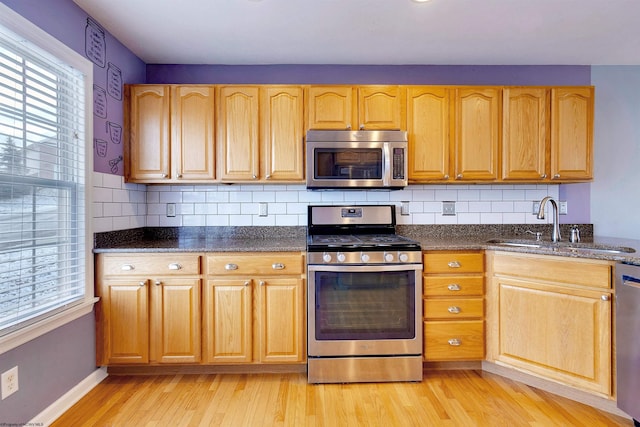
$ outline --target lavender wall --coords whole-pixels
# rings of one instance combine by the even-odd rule
[[[107,146],[99,148],[106,156],[95,155],[95,170],[122,175],[122,161],[114,162],[110,165],[109,161],[122,155],[122,144],[111,139],[107,130],[107,123],[122,125],[122,101],[118,99],[119,87],[125,83],[145,83],[145,64],[108,33],[104,33],[104,42],[98,30],[99,24],[91,24],[91,31],[87,32],[88,15],[71,0],[2,0],[3,3],[79,53],[94,60],[94,82],[97,87],[104,89],[105,94],[96,107],[98,114],[94,114],[94,139],[107,140]],[[17,365],[19,369],[19,391],[0,402],[0,423],[22,425],[37,415],[95,370],[95,322],[93,314],[89,314],[6,353],[0,355],[0,373]],[[99,37],[87,44],[86,34]]]

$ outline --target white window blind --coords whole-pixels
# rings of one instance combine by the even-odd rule
[[[33,324],[85,301],[87,287],[85,272],[87,260],[86,235],[85,176],[86,172],[85,143],[87,104],[85,75],[78,70],[3,26],[0,26],[0,266],[0,336]]]

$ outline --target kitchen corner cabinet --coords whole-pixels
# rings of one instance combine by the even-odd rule
[[[487,87],[463,87],[455,89],[454,157],[455,181],[494,181],[498,179],[500,145],[501,113],[501,88]]]
[[[451,91],[448,87],[425,86],[408,86],[406,90],[407,108],[406,106],[408,141],[408,175],[410,182],[441,181],[449,180],[451,173],[451,150],[450,127]]]
[[[304,318],[305,297],[304,286],[304,256],[300,253],[267,253],[263,254],[231,253],[212,253],[207,255],[207,278],[204,296],[204,338],[205,358],[207,363],[304,363],[306,359],[305,323]]]
[[[593,178],[593,126],[594,104],[594,87],[558,87],[551,89],[551,179],[560,181],[583,180],[589,180]]]
[[[459,361],[482,360],[484,356],[484,256],[482,251],[463,252],[455,251],[424,251],[423,256],[424,272],[423,276],[424,360],[429,362],[434,361]]]
[[[605,261],[527,254],[499,252],[488,252],[492,281],[488,294],[488,342],[487,359],[493,362],[606,397],[612,396],[612,262]]]
[[[405,91],[399,86],[386,86],[369,85],[356,87],[348,86],[311,86],[307,88],[307,117],[309,129],[385,130],[398,129],[405,129]]]
[[[201,272],[202,256],[195,254],[144,254],[99,254],[96,261],[97,283],[97,294],[101,298],[96,311],[97,321],[97,365],[196,363],[201,361],[201,329],[200,325],[201,287]]]
[[[209,182],[215,179],[214,101],[214,91],[212,86],[127,85],[125,89],[125,120],[127,128],[125,146],[125,179],[129,182],[150,183]]]
[[[304,142],[303,89],[299,87],[266,86],[222,86],[217,88],[218,110],[218,144],[220,164],[220,177],[222,182],[266,182],[270,181],[289,182],[304,182]]]

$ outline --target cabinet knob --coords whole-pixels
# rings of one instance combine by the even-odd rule
[[[178,270],[182,269],[182,268],[181,264],[177,263],[172,263],[168,265],[168,269],[171,270]]]
[[[167,178],[168,176],[168,174],[164,173],[162,174],[162,178]]]
[[[262,280],[260,282],[259,280],[259,285],[261,286],[265,286],[266,282]]]
[[[364,124],[360,124],[359,126],[359,130],[364,130],[365,128]]]
[[[610,296],[608,295],[602,295],[601,298],[602,301],[608,301],[610,300]]]
[[[457,174],[456,177],[456,179],[461,179],[463,178],[463,174]]]
[[[177,178],[180,178],[178,179],[182,178],[182,174],[180,173],[179,173],[177,174]]]
[[[453,268],[459,268],[461,267],[461,263],[458,261],[454,261],[456,260],[448,262],[448,267]]]
[[[238,269],[238,265],[233,263],[230,263],[225,265],[225,270],[236,270]]]
[[[461,311],[460,307],[456,306],[452,306],[448,307],[448,312],[452,314],[459,314]]]
[[[351,130],[352,127],[351,124],[347,124],[346,128],[347,130]]]
[[[269,174],[267,174],[265,178],[268,180],[271,179],[271,175]]]
[[[139,284],[140,287],[144,287],[146,284],[146,282],[144,281],[140,281]]]
[[[553,179],[558,179],[560,178],[560,174],[554,174]]]
[[[447,287],[448,290],[451,291],[460,291],[461,289],[460,285],[458,284],[449,284]]]
[[[547,174],[545,173],[546,174],[542,174],[541,177],[542,179],[546,179],[547,178]]]
[[[448,340],[449,345],[454,346],[460,346],[462,344],[460,339],[454,338]]]
[[[135,266],[130,264],[124,264],[121,266],[121,270],[126,271],[131,271],[135,269]]]
[[[253,180],[257,179],[257,176],[256,175],[252,175],[252,179],[255,179]]]
[[[162,282],[158,280],[156,280],[155,283],[156,286],[158,286],[162,285]]]
[[[277,270],[283,270],[285,269],[285,265],[282,263],[276,263],[272,264],[272,269]]]
[[[244,282],[244,286],[248,286],[250,284],[250,280],[249,282],[248,280]]]
[[[445,174],[443,177],[444,180],[448,180],[450,178],[448,174]]]

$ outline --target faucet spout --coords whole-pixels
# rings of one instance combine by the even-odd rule
[[[559,211],[557,202],[552,197],[548,196],[541,200],[539,210],[537,217],[539,219],[545,219],[545,205],[549,202],[551,203],[553,210],[553,220],[552,241],[557,242],[561,240],[560,230],[559,225]]]

